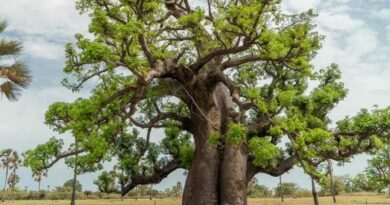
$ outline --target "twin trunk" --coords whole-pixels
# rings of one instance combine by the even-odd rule
[[[195,105],[192,115],[192,125],[195,144],[196,147],[191,168],[189,172],[184,190],[183,199],[183,205],[242,205],[246,203],[246,196],[247,178],[246,174],[247,166],[247,152],[245,146],[240,144],[229,144],[225,143],[221,146],[212,145],[208,141],[209,136],[218,129],[222,139],[226,134],[229,121],[228,113],[232,106],[231,98],[228,91],[224,86],[218,85],[211,95],[209,95],[208,103],[204,103],[205,99],[199,101],[199,104]]]

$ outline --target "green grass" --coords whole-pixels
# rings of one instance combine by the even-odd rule
[[[137,200],[131,199],[127,199],[123,201],[117,200],[81,200],[77,201],[76,205],[181,205],[181,199],[157,199],[151,201],[147,199],[141,199]],[[338,196],[337,199],[338,200],[337,205],[353,205],[366,204],[373,205],[377,205],[390,204],[390,198],[386,196],[380,195],[345,195],[343,196]],[[309,197],[307,198],[286,198],[283,203],[277,198],[268,198],[248,199],[249,205],[313,205],[313,199]],[[70,201],[57,201],[45,200],[43,201],[13,201],[5,202],[4,205],[68,205]],[[332,205],[332,197],[319,197],[320,205]]]

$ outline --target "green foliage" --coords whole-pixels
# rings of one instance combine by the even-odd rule
[[[47,142],[43,144],[41,144],[37,146],[33,150],[29,150],[23,153],[24,161],[23,160],[23,165],[31,169],[34,175],[41,173],[50,164],[52,160],[54,160],[56,156],[60,154],[64,144],[62,140],[57,139],[53,137]]]
[[[71,180],[66,181],[63,186],[65,188],[71,188],[72,190],[73,186],[73,181],[74,183],[73,179],[69,179]],[[78,192],[82,192],[82,187],[81,183],[77,180],[76,181],[76,191]]]
[[[343,192],[347,192],[346,191],[347,186],[343,178],[335,176],[333,178],[333,183],[334,187],[335,195],[338,195]],[[326,183],[321,184],[321,189],[319,193],[324,196],[327,195],[331,195],[331,184],[330,179],[329,177],[326,181]]]
[[[282,183],[282,184],[275,188],[275,196],[280,196],[281,190],[283,191],[283,195],[287,196],[291,196],[293,195],[300,189],[298,185],[294,183]]]
[[[208,138],[208,143],[213,146],[216,147],[217,147],[218,143],[219,143],[221,138],[220,139],[220,134],[218,132],[214,131],[213,131]]]
[[[244,125],[240,124],[230,124],[229,127],[228,133],[226,137],[226,142],[230,144],[240,144],[245,142],[246,141],[246,137],[247,129]]]
[[[108,194],[113,192],[117,192],[117,190],[115,186],[115,178],[113,175],[106,171],[103,171],[94,182],[94,183],[98,188],[99,191]]]
[[[373,159],[368,160],[368,166],[365,171],[370,183],[378,192],[382,192],[385,188],[390,186],[390,146],[386,144],[386,146],[378,151],[372,158]]]
[[[275,167],[277,164],[281,156],[281,150],[269,141],[268,139],[264,138],[260,138],[256,137],[256,138],[251,139],[248,145],[250,152],[254,157],[253,164],[257,166],[265,168],[266,167]]]
[[[354,177],[352,181],[354,186],[354,189],[352,190],[359,191],[372,192],[377,191],[377,185],[376,187],[374,183],[373,185],[373,181],[370,180],[369,176],[365,173],[360,173]]]

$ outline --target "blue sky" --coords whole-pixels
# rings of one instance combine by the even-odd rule
[[[8,21],[9,27],[2,37],[24,41],[24,53],[20,56],[28,65],[34,78],[31,87],[25,91],[19,101],[12,103],[8,102],[4,97],[0,98],[0,149],[11,147],[21,152],[47,140],[56,134],[43,124],[44,114],[50,104],[57,101],[71,101],[78,97],[88,96],[88,90],[80,93],[72,93],[61,86],[60,82],[64,75],[62,71],[64,64],[64,44],[72,41],[75,33],[87,34],[89,20],[87,15],[82,16],[76,11],[73,0],[1,0],[0,17]],[[340,65],[344,75],[343,80],[350,93],[344,102],[339,104],[329,116],[335,121],[342,118],[346,115],[352,115],[362,108],[371,108],[374,104],[383,107],[390,104],[390,60],[388,56],[390,49],[390,0],[284,0],[282,6],[285,11],[294,13],[313,8],[319,15],[315,20],[317,24],[317,30],[326,37],[322,48],[313,63],[317,69],[325,67],[334,62]],[[49,185],[53,187],[61,185],[67,180],[71,178],[71,171],[62,164],[58,164],[51,169],[48,177],[44,179],[42,187]],[[356,174],[364,170],[368,156],[358,156],[343,167],[335,167],[335,175]],[[297,183],[301,186],[310,187],[310,179],[297,167],[284,176],[284,180]],[[33,182],[30,171],[22,168],[19,173],[21,177],[20,188],[27,186],[31,189],[35,189],[37,185]],[[183,181],[185,177],[180,170],[171,175],[157,187],[161,189],[174,184],[179,180]],[[79,177],[86,190],[96,190],[92,182],[97,174],[86,174]],[[263,175],[258,175],[259,182],[271,187],[275,187],[279,179]],[[2,183],[4,172],[0,170],[0,183]],[[66,140],[71,141],[70,136],[62,136]],[[4,63],[14,59],[2,59]]]

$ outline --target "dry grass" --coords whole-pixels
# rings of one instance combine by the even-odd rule
[[[126,200],[122,201],[118,200],[81,200],[77,202],[77,205],[180,205],[181,203],[180,199],[169,199],[149,200],[144,199],[140,200]],[[338,200],[337,205],[354,205],[363,204],[375,205],[379,205],[390,204],[390,198],[386,196],[372,195],[350,195],[348,196],[338,196],[337,199]],[[260,198],[258,199],[249,199],[249,205],[313,205],[313,202],[312,198],[286,198],[283,203],[277,198]],[[23,201],[7,202],[2,205],[68,205],[70,201]],[[331,197],[319,197],[320,205],[333,205]]]

